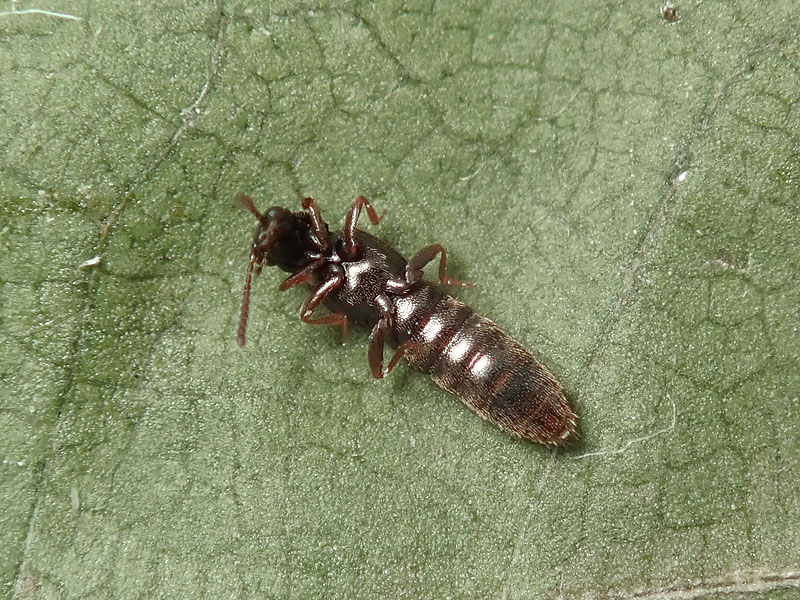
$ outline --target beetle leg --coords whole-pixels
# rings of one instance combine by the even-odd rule
[[[375,298],[375,304],[379,311],[381,316],[372,331],[368,351],[368,362],[373,375],[377,379],[384,378],[383,365],[384,348],[387,335],[391,330],[393,318],[392,311],[392,304],[386,295],[380,295]]]
[[[332,276],[323,282],[320,286],[315,289],[302,305],[300,315],[301,320],[305,323],[315,325],[325,325],[342,326],[342,338],[347,338],[349,322],[346,315],[337,313],[317,318],[312,318],[312,314],[320,306],[327,296],[336,290],[342,283],[344,279],[344,275],[342,270],[339,268],[334,271]]]
[[[372,331],[368,351],[368,362],[374,378],[381,379],[384,377],[383,370],[383,360],[385,340],[385,333],[388,328],[385,321],[382,318],[375,326]]]
[[[313,278],[314,272],[317,268],[325,262],[325,258],[320,258],[310,263],[298,271],[289,276],[280,284],[279,288],[282,292],[298,285],[311,282]]]
[[[409,340],[403,343],[397,348],[384,374],[383,365],[384,349],[387,335],[392,327],[392,319],[391,304],[385,296],[377,296],[376,303],[381,312],[382,316],[372,331],[370,343],[368,350],[368,361],[374,377],[380,379],[389,374],[407,351],[417,348],[419,344]]]
[[[342,341],[345,342],[349,337],[349,320],[346,315],[339,313],[336,313],[313,319],[302,319],[305,323],[315,325],[322,325],[341,326],[341,331]]]
[[[409,284],[415,283],[421,279],[423,275],[422,271],[423,267],[433,260],[440,253],[439,274],[439,279],[443,284],[464,287],[475,287],[474,283],[457,280],[448,276],[446,266],[446,252],[443,246],[439,244],[432,244],[421,249],[409,262],[406,266],[406,282]]]
[[[355,237],[357,224],[362,208],[366,208],[368,216],[373,225],[378,225],[385,215],[386,211],[379,217],[377,213],[366,197],[360,196],[355,199],[345,220],[343,232],[345,251],[348,257],[352,257],[357,253],[358,247]]]
[[[368,358],[370,367],[374,377],[379,379],[384,377],[391,372],[402,357],[409,351],[420,347],[421,345],[409,340],[398,346],[384,373],[383,368],[383,363],[385,339],[388,327],[382,318],[373,330],[368,351]]]
[[[408,351],[418,349],[422,347],[421,344],[408,340],[397,348],[393,356],[388,365],[386,374],[390,373],[399,361]]]
[[[328,250],[329,246],[327,225],[322,218],[321,213],[314,199],[310,197],[303,197],[300,191],[296,190],[301,202],[303,209],[308,211],[310,216],[312,235],[316,244],[320,251],[324,252]]]

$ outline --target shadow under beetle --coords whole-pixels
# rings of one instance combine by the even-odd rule
[[[576,418],[559,383],[544,365],[535,360],[528,351],[488,319],[479,316],[464,303],[446,294],[440,287],[422,279],[422,268],[439,256],[439,279],[444,285],[470,286],[447,275],[445,249],[437,243],[424,247],[409,262],[387,243],[356,227],[363,208],[375,226],[383,219],[364,196],[355,199],[340,232],[331,233],[313,198],[301,197],[303,211],[293,212],[277,205],[260,214],[250,196],[242,194],[237,200],[258,219],[245,282],[237,341],[244,347],[250,304],[252,276],[260,274],[263,265],[276,266],[291,274],[279,285],[282,291],[304,283],[312,291],[300,309],[300,320],[308,324],[341,326],[345,336],[351,323],[372,329],[367,358],[374,378],[383,378],[384,345],[396,349],[387,367],[387,375],[404,356],[412,368],[429,374],[436,384],[461,398],[477,414],[512,435],[548,445],[563,445],[575,434]],[[312,317],[321,304],[331,311],[328,315]]]

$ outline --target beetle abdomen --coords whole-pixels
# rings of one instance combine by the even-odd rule
[[[458,396],[481,417],[494,423],[510,434],[548,444],[563,444],[574,433],[576,417],[570,408],[563,390],[552,374],[523,347],[491,321],[475,314],[469,306],[451,296],[443,296],[427,318],[418,322],[410,338],[416,345],[407,351],[406,356],[412,367],[429,374],[437,385]]]

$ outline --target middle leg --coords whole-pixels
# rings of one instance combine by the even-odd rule
[[[406,281],[409,285],[422,279],[423,275],[422,268],[433,260],[437,254],[441,254],[438,273],[439,279],[443,284],[462,287],[475,287],[474,283],[456,280],[447,274],[446,262],[446,252],[443,246],[439,244],[432,244],[421,249],[409,262],[406,267]]]

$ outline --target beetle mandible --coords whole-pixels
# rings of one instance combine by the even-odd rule
[[[439,256],[439,281],[447,286],[471,286],[447,276],[445,248],[438,244],[427,245],[408,261],[387,243],[357,228],[362,209],[375,226],[383,219],[364,196],[356,198],[347,214],[342,231],[331,233],[314,200],[299,193],[303,211],[293,212],[277,205],[259,213],[251,197],[241,193],[237,201],[258,218],[245,282],[237,339],[240,346],[245,346],[253,274],[259,275],[263,265],[276,266],[291,274],[279,285],[282,291],[304,283],[312,291],[301,307],[300,319],[308,324],[340,326],[345,336],[351,323],[372,329],[367,358],[374,378],[383,378],[384,346],[396,349],[386,369],[387,375],[403,356],[413,368],[429,375],[437,385],[461,398],[477,414],[512,435],[548,445],[564,445],[576,431],[576,417],[559,382],[526,349],[489,320],[475,314],[470,307],[422,278],[422,268]],[[331,314],[315,317],[314,312],[323,304]]]

